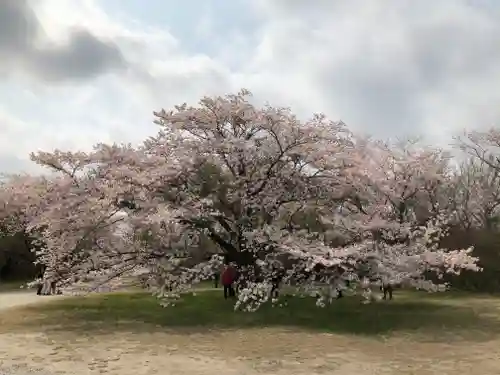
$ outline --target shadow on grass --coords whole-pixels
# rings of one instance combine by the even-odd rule
[[[161,328],[190,333],[218,329],[270,327],[281,327],[293,329],[303,329],[323,332],[366,335],[374,336],[402,332],[425,334],[431,340],[449,339],[449,334],[456,334],[468,339],[484,340],[500,333],[500,321],[483,315],[476,308],[445,305],[436,301],[419,298],[413,299],[407,296],[395,301],[364,305],[355,297],[344,298],[325,308],[316,308],[314,299],[310,298],[286,297],[287,306],[282,308],[265,305],[255,313],[235,312],[233,308],[233,301],[225,301],[217,291],[200,292],[197,296],[187,295],[175,306],[162,308],[154,297],[143,293],[129,293],[93,295],[82,298],[73,297],[39,305],[26,307],[23,312],[38,319],[24,319],[22,325],[26,328],[29,323],[58,330],[78,332],[98,332],[107,333],[119,330],[131,332],[138,331],[157,331]]]

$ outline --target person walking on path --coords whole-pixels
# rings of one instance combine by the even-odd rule
[[[224,292],[224,298],[227,299],[228,297],[233,298],[236,296],[233,284],[236,278],[236,269],[232,264],[228,264],[224,269],[221,276],[221,282],[223,286]]]

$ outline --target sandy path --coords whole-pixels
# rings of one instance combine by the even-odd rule
[[[10,368],[21,365],[50,374],[90,374],[135,375],[147,374],[182,375],[283,375],[287,374],[308,375],[330,374],[335,375],[390,375],[431,374],[448,375],[453,374],[470,375],[475,374],[498,375],[498,341],[495,346],[488,343],[470,345],[466,343],[434,344],[426,343],[417,344],[398,339],[375,343],[371,340],[349,338],[333,335],[312,335],[263,329],[256,331],[236,331],[219,334],[182,335],[161,333],[155,334],[136,334],[118,333],[112,336],[84,337],[38,333],[26,334],[5,334],[0,336],[0,367]],[[268,346],[271,342],[278,346]],[[14,375],[24,375],[23,371]]]
[[[62,374],[161,375],[272,375],[317,375],[321,374],[344,375],[362,375],[457,374],[466,375],[479,373],[483,375],[496,375],[500,366],[500,340],[486,342],[418,343],[402,337],[379,340],[341,335],[310,334],[272,329],[243,330],[192,334],[183,334],[171,332],[133,334],[124,332],[98,336],[48,332],[41,326],[36,332],[12,333],[0,333],[0,374],[27,375],[34,369],[48,375]],[[12,313],[16,314],[15,307],[35,303],[43,303],[63,296],[41,297],[31,292],[0,293],[0,308],[5,313],[12,309]]]
[[[55,298],[61,298],[64,296],[40,296],[36,295],[35,291],[31,290],[22,291],[6,292],[0,293],[0,310],[8,309],[27,305],[31,304],[40,303],[53,300]]]

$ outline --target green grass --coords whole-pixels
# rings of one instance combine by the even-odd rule
[[[498,309],[497,300],[490,297],[492,303],[486,306],[483,299],[480,306],[467,296],[461,299],[456,294],[447,298],[430,297],[426,294],[410,293],[400,293],[395,300],[366,305],[362,305],[357,297],[346,297],[325,308],[317,308],[313,298],[284,297],[288,306],[282,308],[265,305],[255,313],[237,312],[233,311],[233,301],[223,299],[220,291],[205,291],[195,295],[186,295],[180,303],[166,308],[161,307],[156,299],[145,293],[116,293],[70,298],[26,308],[26,312],[38,314],[39,318],[35,323],[46,326],[58,325],[59,329],[70,330],[98,331],[114,330],[137,331],[165,329],[174,329],[181,332],[187,328],[189,332],[222,329],[269,327],[277,327],[335,333],[375,336],[397,333],[418,333],[431,334],[436,338],[444,338],[443,335],[451,333],[485,339],[500,332],[500,321],[496,319]]]
[[[0,281],[0,292],[21,291],[25,288],[21,288],[21,287],[26,285],[27,281],[28,282],[33,280],[28,280],[26,281]]]

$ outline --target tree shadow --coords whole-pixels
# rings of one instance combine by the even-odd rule
[[[365,305],[356,297],[343,298],[324,308],[317,308],[313,298],[285,297],[283,301],[283,307],[267,305],[263,306],[255,313],[233,311],[233,301],[224,300],[218,292],[200,292],[197,296],[186,295],[181,302],[174,306],[164,308],[159,305],[157,300],[149,295],[141,293],[94,295],[83,298],[68,298],[24,309],[27,313],[39,317],[30,323],[58,330],[85,332],[156,331],[163,329],[189,333],[225,329],[239,329],[265,327],[278,327],[322,332],[374,336],[380,336],[401,332],[420,334],[427,340],[449,340],[451,336],[458,336],[473,340],[487,340],[500,333],[500,321],[487,314],[489,306],[460,306],[443,304],[437,299],[408,298]]]

